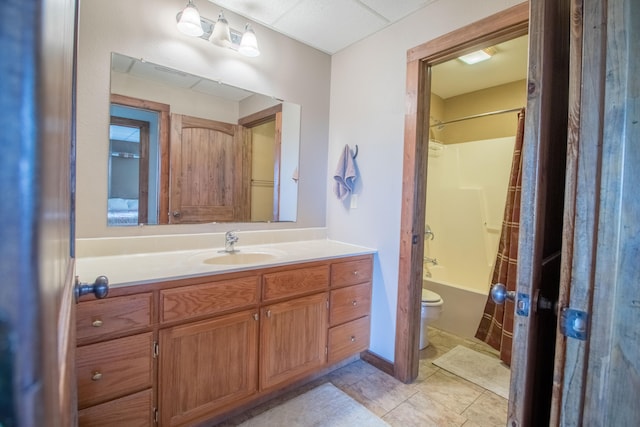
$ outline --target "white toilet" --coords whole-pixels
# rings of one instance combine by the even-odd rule
[[[428,330],[427,326],[428,322],[439,318],[443,308],[443,301],[439,294],[425,289],[422,290],[421,313],[421,319],[420,342],[419,347],[421,351],[429,345],[428,336]]]

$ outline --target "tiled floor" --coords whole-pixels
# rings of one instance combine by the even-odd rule
[[[507,400],[485,389],[437,367],[431,362],[458,345],[463,345],[477,351],[497,357],[497,353],[485,344],[476,340],[467,340],[436,329],[430,328],[429,335],[431,345],[422,351],[418,378],[411,384],[405,384],[362,361],[354,362],[292,392],[257,407],[241,415],[222,423],[219,427],[235,426],[254,416],[325,382],[330,382],[394,427],[461,426],[469,427],[484,426],[505,426],[507,417]]]

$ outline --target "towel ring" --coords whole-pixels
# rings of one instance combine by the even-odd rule
[[[358,154],[358,146],[356,143],[355,148],[355,152],[352,156],[353,159],[357,159],[356,158]]]

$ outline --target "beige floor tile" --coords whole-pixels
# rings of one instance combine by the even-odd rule
[[[457,427],[462,425],[468,420],[463,416],[455,413],[443,405],[433,400],[429,397],[420,393],[418,393],[409,399],[384,416],[382,419],[393,427]]]
[[[379,370],[363,360],[358,360],[332,372],[327,375],[328,380],[338,387],[340,387],[353,384],[369,376],[376,374]]]
[[[477,399],[481,396],[484,391],[481,387],[441,370],[432,375],[425,381],[417,385],[419,393],[422,394],[439,403],[455,413],[460,414],[472,404]]]
[[[353,384],[340,388],[345,392],[368,408],[377,415],[381,416],[390,411],[417,392],[415,384],[405,384],[390,376],[381,371],[378,371]]]
[[[462,413],[465,417],[480,427],[502,427],[506,425],[508,414],[508,401],[502,397],[488,391],[485,391],[478,399]]]

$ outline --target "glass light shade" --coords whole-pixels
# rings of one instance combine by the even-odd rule
[[[242,55],[250,57],[255,57],[261,55],[258,48],[257,39],[255,33],[251,26],[247,24],[245,28],[245,31],[242,37],[240,45],[238,50]]]
[[[190,0],[189,2],[180,15],[180,17],[177,23],[177,27],[179,31],[186,35],[196,37],[200,37],[204,32],[202,28],[200,19],[200,15],[197,9],[193,3]]]
[[[231,39],[230,30],[228,22],[221,11],[218,17],[217,21],[214,25],[211,38],[211,42],[217,45],[224,47],[231,47]]]

